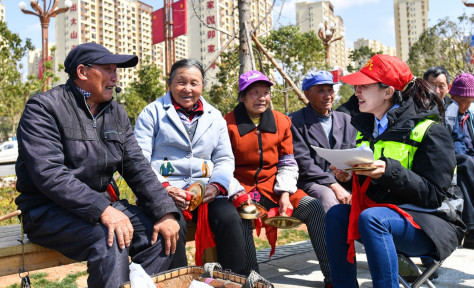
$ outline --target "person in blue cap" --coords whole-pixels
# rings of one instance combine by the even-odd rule
[[[175,251],[179,228],[178,222],[180,215],[174,202],[156,176],[135,138],[126,111],[112,98],[117,82],[117,68],[134,67],[138,62],[138,56],[114,54],[101,45],[94,43],[84,43],[72,49],[64,60],[65,70],[69,75],[67,83],[32,97],[26,105],[17,130],[19,156],[16,165],[18,195],[16,203],[21,211],[24,231],[32,242],[57,251],[76,261],[87,261],[88,273],[88,287],[107,287],[116,288],[129,280],[129,255],[133,262],[141,265],[149,275],[168,269]],[[127,200],[120,200],[118,190],[110,184],[116,171],[120,173],[136,196],[139,206],[129,204]]]
[[[326,211],[333,206],[340,203],[351,204],[351,194],[336,179],[329,169],[330,163],[316,154],[315,150],[311,148],[311,145],[328,149],[346,149],[355,147],[356,130],[350,123],[351,117],[345,113],[333,111],[332,107],[335,97],[334,85],[332,73],[325,71],[309,72],[302,82],[302,89],[309,102],[307,106],[289,115],[292,121],[291,131],[293,136],[294,155],[300,170],[297,186],[311,196],[320,200]]]

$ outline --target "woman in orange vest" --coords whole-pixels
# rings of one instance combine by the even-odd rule
[[[307,225],[308,232],[325,278],[326,287],[332,287],[327,256],[324,241],[324,221],[325,213],[322,205],[319,200],[308,196],[296,187],[298,175],[298,166],[293,154],[293,149],[290,118],[281,113],[268,108],[270,101],[270,88],[273,84],[265,75],[258,71],[250,71],[241,75],[239,81],[239,103],[234,110],[225,116],[235,159],[235,169],[234,176],[246,190],[233,197],[234,203],[247,196],[267,209],[277,208],[280,215],[291,216],[297,218]],[[252,225],[250,220],[243,220],[244,234],[247,244],[247,258],[246,271],[251,269],[258,271],[255,249],[252,234]],[[270,241],[269,234],[267,229],[267,237]],[[276,241],[276,233],[273,236]]]

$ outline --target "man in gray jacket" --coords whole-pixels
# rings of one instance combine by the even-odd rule
[[[17,130],[19,156],[16,165],[18,197],[16,203],[22,211],[24,231],[32,242],[56,250],[75,261],[88,261],[88,287],[117,287],[129,280],[129,255],[133,262],[140,264],[147,273],[151,274],[166,270],[171,262],[171,256],[175,251],[179,228],[177,221],[180,217],[177,208],[159,181],[137,143],[125,110],[112,97],[117,81],[117,68],[134,67],[138,61],[137,56],[113,54],[102,46],[95,43],[86,43],[77,46],[70,51],[64,62],[66,72],[70,75],[67,83],[32,97],[26,105]],[[138,207],[120,199],[117,189],[110,184],[116,171],[120,173],[137,197]]]
[[[303,81],[302,88],[310,103],[305,107],[291,114],[294,155],[299,167],[298,188],[304,190],[307,194],[320,200],[327,212],[334,205],[341,203],[346,204],[351,204],[351,194],[339,184],[330,170],[330,163],[316,154],[315,150],[311,146],[321,147],[328,149],[346,149],[355,147],[356,130],[350,123],[351,116],[341,112],[333,111],[332,106],[335,95],[333,87],[334,83],[332,74],[326,71],[310,72]]]

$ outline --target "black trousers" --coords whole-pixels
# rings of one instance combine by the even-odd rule
[[[464,203],[462,218],[463,221],[466,225],[468,230],[474,230],[474,176],[474,161],[472,157],[467,155],[456,154],[457,166],[457,186],[459,186],[463,193]]]
[[[171,256],[166,256],[163,248],[164,240],[160,234],[155,245],[150,246],[154,222],[153,224],[139,207],[129,204],[125,199],[112,203],[113,207],[123,212],[129,217],[134,229],[134,234],[130,247],[121,250],[115,238],[112,248],[107,246],[107,228],[101,224],[91,224],[65,209],[53,203],[40,206],[26,212],[23,216],[24,231],[32,242],[58,251],[68,257],[77,261],[87,261],[88,271],[88,287],[105,287],[116,288],[129,280],[129,256],[131,256],[132,262],[140,264],[148,274],[154,274],[168,269],[171,262]]]
[[[241,219],[235,208],[227,199],[218,198],[208,204],[208,216],[210,228],[214,235],[216,243],[217,260],[223,269],[227,269],[238,274],[244,274],[245,270],[246,257],[244,236]],[[180,232],[177,250],[175,254],[173,262],[171,266],[173,268],[187,266],[187,262],[185,253],[186,237],[186,225],[185,221],[180,221]],[[193,221],[197,221],[197,208],[193,214]]]

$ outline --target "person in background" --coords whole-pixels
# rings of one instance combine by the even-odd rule
[[[444,118],[444,107],[436,93],[424,79],[414,79],[408,65],[394,56],[375,54],[360,71],[340,78],[344,82],[355,86],[355,94],[359,101],[360,114],[351,120],[353,125],[358,131],[357,146],[364,144],[372,149],[375,160],[372,164],[355,165],[360,168],[351,174],[333,167],[337,179],[344,182],[352,181],[352,205],[338,204],[329,210],[326,217],[326,243],[334,287],[358,287],[354,245],[355,240],[362,242],[365,249],[374,288],[399,287],[398,272],[398,252],[411,256],[427,255],[439,260],[446,259],[460,243],[465,231],[465,226],[460,217],[462,207],[456,205],[457,211],[448,215],[442,215],[431,212],[439,209],[443,203],[452,200],[458,201],[459,188],[452,184],[456,163],[453,144],[450,134],[443,124]]]
[[[340,203],[351,204],[351,194],[343,187],[339,183],[329,169],[330,164],[323,158],[319,157],[311,146],[321,147],[327,149],[346,149],[355,147],[356,130],[350,123],[351,117],[345,113],[333,111],[332,107],[335,96],[333,77],[331,73],[325,71],[309,72],[303,81],[302,89],[309,102],[307,106],[289,115],[292,122],[291,130],[293,138],[294,155],[299,167],[298,188],[303,190],[310,196],[320,200],[326,211],[333,206]]]
[[[227,122],[228,129],[234,155],[236,160],[234,176],[246,190],[236,194],[233,198],[233,202],[239,202],[244,196],[247,202],[250,198],[268,210],[276,208],[279,210],[279,215],[295,217],[307,225],[308,233],[325,279],[325,287],[332,287],[324,240],[324,222],[325,212],[320,200],[308,196],[301,190],[297,189],[298,165],[294,158],[290,119],[281,113],[269,108],[271,93],[270,88],[273,84],[265,75],[258,71],[248,71],[239,77],[239,103],[234,109],[224,117]],[[247,271],[254,270],[258,272],[258,267],[252,231],[252,221],[243,219],[243,223],[247,250]]]
[[[464,143],[466,148],[465,155],[461,154],[456,155],[458,168],[457,178],[457,182],[463,192],[464,202],[463,219],[467,226],[467,231],[463,243],[463,247],[467,248],[474,249],[474,179],[473,175],[474,171],[474,118],[474,90],[474,76],[469,73],[462,73],[456,77],[449,91],[450,96],[459,104],[459,110],[458,119],[464,139]]]
[[[117,68],[134,67],[138,61],[137,56],[113,54],[101,45],[94,43],[83,43],[70,50],[64,62],[65,70],[69,75],[68,83],[34,96],[27,102],[18,126],[19,157],[16,163],[17,190],[21,193],[15,201],[23,215],[22,220],[24,231],[32,242],[57,251],[76,261],[87,261],[88,287],[105,287],[116,288],[129,280],[129,255],[133,262],[141,265],[148,274],[154,274],[168,269],[175,251],[178,235],[180,214],[174,203],[160,183],[137,143],[125,110],[112,97],[117,81]],[[110,184],[116,171],[120,173],[136,196],[140,203],[138,207],[118,198],[118,193]]]
[[[234,169],[234,159],[225,121],[219,111],[205,101],[202,95],[205,78],[204,70],[199,62],[193,59],[183,59],[172,65],[168,81],[169,91],[163,96],[146,106],[138,117],[135,128],[135,136],[146,158],[151,162],[156,174],[176,204],[189,220],[197,221],[196,242],[196,265],[202,265],[202,256],[206,248],[216,247],[218,261],[224,269],[228,269],[235,273],[245,274],[245,242],[243,236],[241,219],[233,205],[228,200]],[[185,190],[198,179],[206,184],[203,202],[191,215],[188,210],[190,201]],[[187,266],[186,251],[186,222],[180,221],[181,231],[176,254],[172,267]]]
[[[431,67],[424,73],[423,78],[425,80],[433,86],[440,99],[442,99],[445,110],[445,123],[451,134],[454,142],[455,152],[457,154],[465,154],[466,147],[463,141],[463,135],[460,129],[458,121],[458,113],[459,107],[457,103],[451,98],[446,96],[452,85],[450,82],[450,76],[448,72],[444,67],[440,66],[434,66],[436,67]]]

